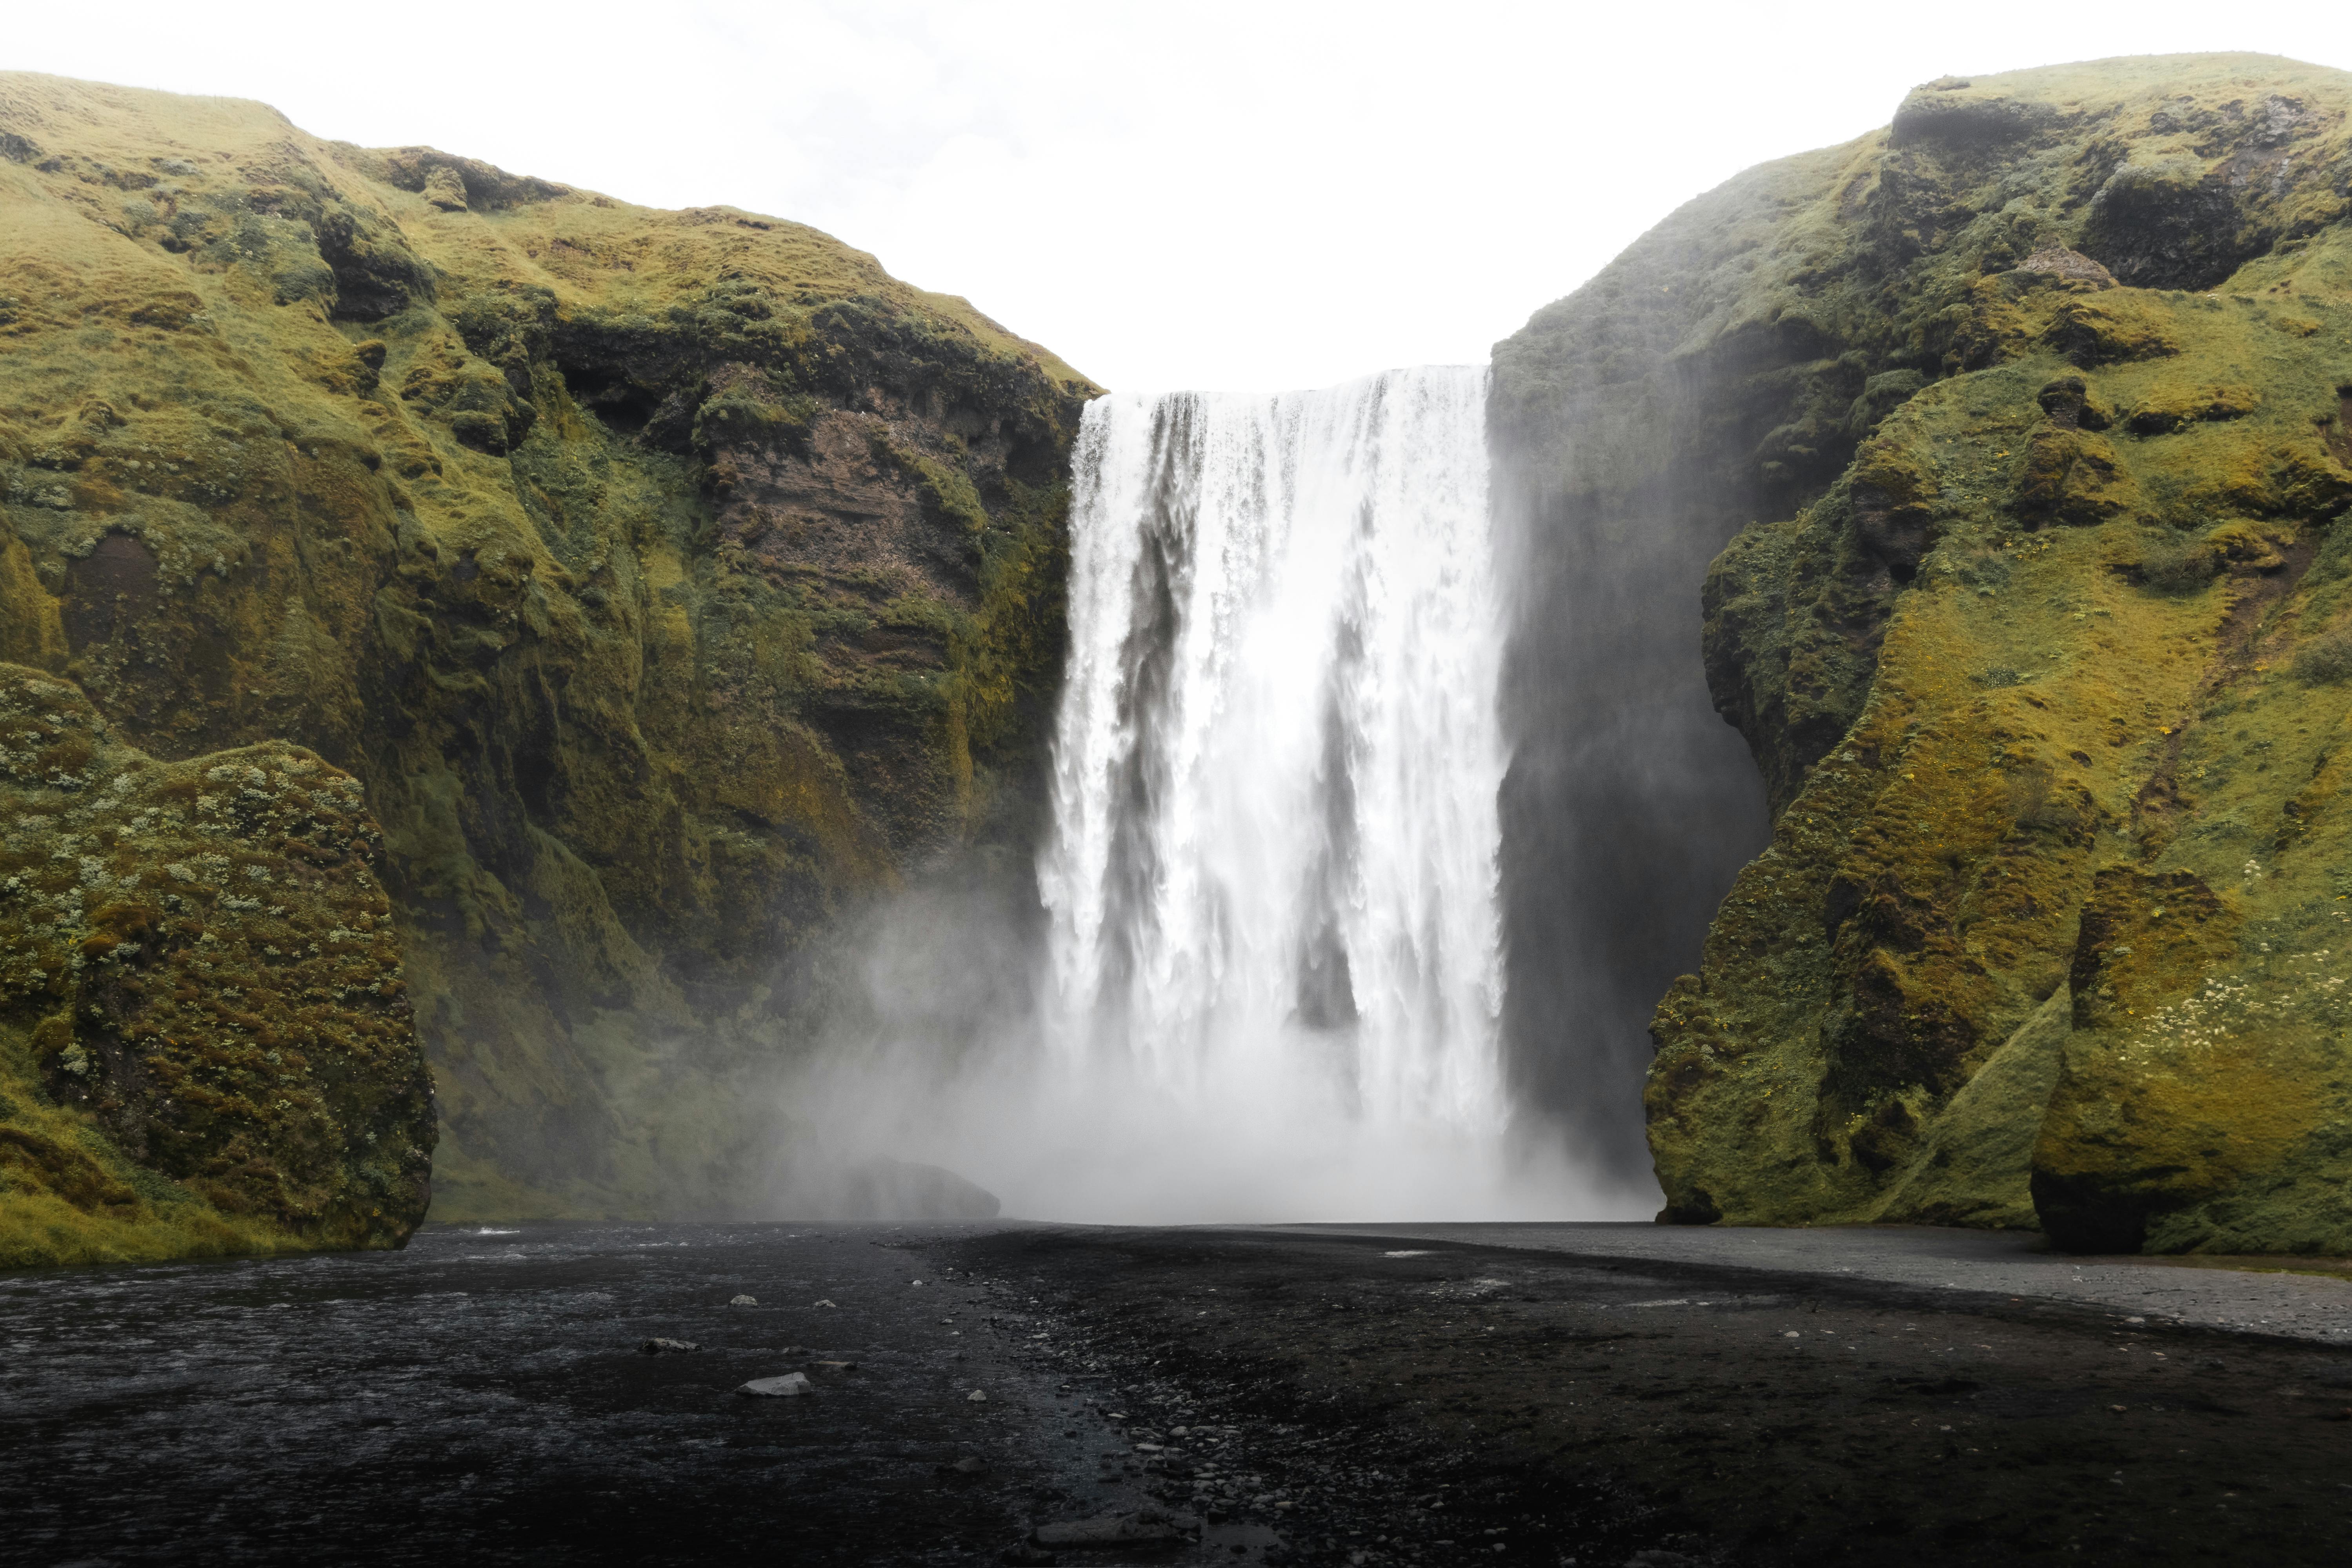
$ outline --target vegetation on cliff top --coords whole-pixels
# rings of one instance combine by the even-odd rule
[[[1776,807],[1774,839],[1722,906],[1701,969],[1660,1005],[1648,1095],[1652,1144],[1673,1217],[1762,1222],[1892,1219],[2043,1226],[2072,1248],[2246,1251],[2352,1249],[2352,1016],[2341,1000],[2352,805],[2336,779],[2351,696],[2341,683],[2352,395],[2352,77],[2271,58],[2126,59],[1927,86],[1910,95],[1888,132],[1754,171],[1677,214],[1588,290],[1544,314],[1505,354],[1551,484],[1617,483],[1667,458],[1660,430],[1713,455],[1758,519],[1723,553],[1706,583],[1705,654],[1718,707],[1749,739]],[[1611,319],[1626,311],[1675,341],[1660,366],[1611,368]]]
[[[794,1047],[793,1000],[776,970],[858,898],[970,845],[1020,836],[1041,713],[1057,663],[1066,454],[1089,384],[954,299],[916,290],[816,230],[724,207],[656,213],[422,148],[371,151],[310,138],[264,106],[0,74],[0,657],[76,682],[126,742],[166,761],[282,739],[352,773],[383,828],[391,910],[441,1094],[440,1213],[728,1212],[772,1133],[737,1090]]]

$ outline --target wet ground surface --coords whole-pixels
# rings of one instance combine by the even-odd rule
[[[878,1227],[527,1226],[491,1231],[428,1226],[404,1254],[0,1274],[0,1515],[9,1563],[691,1562],[741,1556],[816,1563],[968,1562],[1013,1538],[1000,1458],[1034,1449],[1035,1392],[972,1320],[984,1292],[941,1278],[904,1233]],[[797,1371],[814,1382],[806,1398],[751,1398],[733,1392],[744,1381]],[[698,1352],[646,1355],[637,1347],[654,1335],[698,1342]],[[941,1468],[974,1458],[980,1474]]]
[[[1409,1226],[1285,1227],[1305,1234],[1373,1236],[1567,1252],[1588,1257],[1705,1264],[1844,1276],[1920,1288],[2024,1295],[2117,1308],[2127,1314],[2352,1345],[2352,1260],[2301,1258],[2089,1257],[2055,1254],[2038,1233],[1890,1226],[1829,1226],[1801,1229],[1727,1226],[1685,1227],[1620,1223],[1503,1223]]]
[[[1312,1562],[1478,1562],[1671,1568],[1686,1563],[2342,1563],[2352,1560],[2352,1354],[2336,1346],[2175,1325],[2079,1302],[1807,1272],[1295,1231],[1006,1234],[960,1249],[968,1267],[1053,1284],[1069,1363],[1104,1378],[1160,1433],[1201,1422],[1253,1434],[1241,1463],[1164,1441],[1156,1461],[1167,1496],[1276,1510],[1287,1546]]]
[[[1680,1568],[1684,1563],[2338,1563],[2352,1559],[2352,1352],[2333,1345],[2167,1323],[2090,1302],[1804,1269],[1613,1256],[1607,1248],[1329,1232],[749,1226],[525,1226],[492,1231],[429,1226],[405,1254],[0,1274],[0,1513],[9,1563],[997,1563],[1036,1528],[1158,1508],[1199,1530],[1171,1542],[1026,1551],[1072,1564],[1504,1563]],[[739,1384],[796,1371],[812,1380],[804,1398],[749,1399]],[[642,1354],[654,1335],[698,1342],[693,1352]]]

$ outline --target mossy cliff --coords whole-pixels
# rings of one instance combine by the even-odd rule
[[[657,213],[423,148],[371,151],[312,139],[264,106],[0,74],[0,657],[79,689],[111,737],[172,768],[247,747],[298,748],[356,779],[383,835],[382,884],[439,1098],[436,1215],[740,1212],[772,1132],[757,1083],[803,1043],[782,964],[867,895],[1025,832],[1039,716],[1057,663],[1066,455],[1088,383],[956,300],[904,286],[869,258],[807,227],[722,207]],[[202,923],[224,942],[269,937],[268,913],[206,906]],[[46,1068],[44,1117],[79,1115],[71,1082]],[[80,1122],[116,1153],[146,1159],[101,1111]]]
[[[2043,1227],[2070,1249],[2352,1250],[2352,795],[2344,788],[2352,726],[2352,77],[2262,56],[2130,59],[1928,84],[1907,97],[1888,131],[1751,171],[1689,205],[1498,351],[1496,413],[1514,484],[1555,527],[1674,488],[1705,501],[1649,521],[1693,536],[1743,521],[1704,579],[1702,652],[1715,704],[1749,742],[1774,814],[1769,845],[1742,870],[1712,925],[1698,973],[1677,981],[1656,1011],[1646,1099],[1651,1148],[1673,1219],[1762,1223],[1908,1220]]]

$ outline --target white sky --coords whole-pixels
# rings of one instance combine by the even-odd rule
[[[0,67],[269,101],[313,133],[377,145],[421,142],[651,205],[727,204],[809,222],[876,254],[900,278],[955,293],[1114,388],[1265,388],[1326,384],[1398,363],[1483,361],[1489,346],[1683,201],[1759,160],[1848,139],[1886,121],[1907,88],[1928,79],[2130,52],[2252,49],[2352,68],[2352,15],[2335,5],[2001,6],[1894,0],[1858,5],[1307,3],[829,0],[555,5],[405,0],[373,5],[113,0],[103,6],[16,6],[0,34]]]

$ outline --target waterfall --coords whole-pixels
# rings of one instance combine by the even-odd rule
[[[1496,704],[1504,633],[1491,553],[1482,367],[1400,370],[1328,390],[1269,395],[1108,396],[1089,405],[1075,456],[1067,680],[1054,742],[1053,830],[1038,868],[1051,927],[1045,1049],[1076,1117],[1091,1117],[1141,1160],[1158,1126],[1201,1181],[1160,1173],[1208,1207],[1238,1203],[1310,1217],[1462,1194],[1498,1156],[1506,1107],[1497,1043],[1503,972],[1497,900],[1497,791],[1507,759]],[[1112,1084],[1124,1112],[1085,1109]]]

